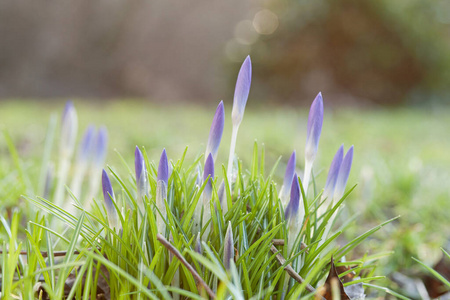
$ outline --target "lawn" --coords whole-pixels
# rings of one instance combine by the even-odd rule
[[[342,142],[346,150],[353,144],[356,150],[348,187],[358,184],[351,194],[341,215],[338,224],[356,216],[354,223],[337,242],[341,243],[384,221],[399,215],[399,219],[387,225],[356,249],[359,253],[369,253],[394,250],[393,254],[380,262],[379,274],[390,275],[395,271],[410,274],[422,268],[410,258],[413,256],[430,265],[438,260],[441,253],[439,247],[446,247],[449,237],[450,219],[447,214],[450,209],[448,184],[450,180],[450,140],[448,136],[450,124],[446,119],[450,109],[444,108],[434,109],[404,108],[363,110],[352,108],[332,107],[324,96],[325,115],[318,156],[314,169],[315,181],[318,187],[323,187],[331,160]],[[105,125],[109,135],[107,164],[120,173],[128,173],[117,153],[121,154],[128,165],[133,166],[135,145],[145,147],[150,160],[157,161],[163,148],[167,150],[168,158],[178,159],[188,145],[186,160],[191,162],[204,152],[213,115],[217,103],[211,102],[204,105],[188,103],[165,105],[133,100],[111,101],[107,102],[74,100],[79,120],[79,139],[88,124]],[[245,168],[250,169],[254,142],[265,147],[267,172],[280,156],[283,156],[275,172],[275,177],[282,181],[287,160],[293,149],[297,151],[297,168],[302,170],[308,107],[268,107],[256,104],[254,99],[250,99],[239,132],[236,151]],[[44,151],[44,142],[48,123],[52,114],[56,113],[58,125],[65,102],[26,101],[10,100],[0,102],[0,124],[8,133],[17,149],[21,166],[32,186],[37,186],[41,167],[39,161]],[[19,199],[22,194],[32,195],[35,190],[14,184],[19,174],[8,149],[6,140],[3,136],[0,140],[0,214],[6,207],[29,206]],[[226,117],[224,133],[217,162],[226,165],[231,134],[231,100],[225,106]]]

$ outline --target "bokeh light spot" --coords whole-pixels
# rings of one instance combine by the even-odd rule
[[[263,9],[256,13],[253,20],[253,26],[257,33],[265,35],[269,35],[274,33],[278,27],[279,23],[277,15],[271,11],[267,9]]]

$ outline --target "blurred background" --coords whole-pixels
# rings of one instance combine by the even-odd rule
[[[0,98],[32,98],[91,97],[104,99],[133,97],[165,102],[214,100],[230,96],[239,64],[250,53],[254,64],[252,96],[265,103],[292,103],[307,102],[320,90],[327,94],[333,103],[396,105],[408,103],[436,103],[447,102],[450,86],[450,3],[445,0],[428,1],[424,0],[368,1],[346,0],[287,0],[215,1],[199,0],[186,2],[172,1],[111,0],[49,1],[3,0],[0,4]]]
[[[360,252],[395,251],[383,262],[381,274],[389,275],[389,285],[400,291],[407,282],[400,273],[416,279],[422,270],[410,257],[416,257],[434,266],[442,256],[439,247],[448,248],[450,236],[450,145],[448,120],[450,92],[450,0],[385,0],[371,1],[349,0],[276,0],[178,1],[105,0],[51,1],[1,0],[0,5],[0,124],[11,136],[17,152],[12,151],[8,139],[0,139],[0,207],[15,207],[23,195],[31,192],[16,182],[18,177],[29,174],[30,182],[37,181],[49,119],[52,112],[62,112],[66,99],[74,100],[79,120],[78,140],[88,124],[105,125],[109,133],[107,164],[127,174],[117,151],[131,167],[135,145],[144,146],[151,159],[157,159],[164,146],[170,158],[176,161],[189,145],[188,157],[192,159],[203,153],[215,107],[223,98],[227,119],[218,162],[226,163],[231,130],[230,115],[236,75],[243,60],[250,54],[253,62],[253,80],[246,112],[238,137],[237,154],[248,168],[255,138],[266,149],[267,169],[271,168],[281,154],[282,159],[274,175],[280,183],[287,159],[294,148],[300,158],[303,154],[308,107],[319,91],[324,94],[325,118],[318,159],[314,171],[320,187],[324,183],[329,164],[340,144],[355,145],[355,157],[349,184],[359,184],[351,195],[341,223],[357,215],[356,225],[346,232],[348,240],[391,217],[402,216],[365,243]],[[404,288],[410,297],[421,299],[415,292]],[[299,159],[298,168],[303,168],[303,160]]]

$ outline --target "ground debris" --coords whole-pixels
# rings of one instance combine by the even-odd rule
[[[109,279],[109,275],[108,271],[105,266],[102,265],[100,268],[100,274],[101,274],[98,278],[96,292],[96,300],[111,300],[110,289],[107,280]],[[39,299],[46,300],[50,300],[50,298],[44,287],[44,279],[42,275],[34,287],[35,296]],[[77,278],[75,274],[71,273],[67,278],[64,285],[64,298],[67,298],[69,294],[72,289]],[[85,279],[87,278],[85,273],[82,280],[82,291],[84,291]],[[92,276],[94,278],[96,271],[94,267]],[[55,279],[58,280],[58,278]]]
[[[435,277],[429,274],[428,274],[423,277],[423,281],[430,297],[435,298],[441,297],[446,294],[448,294],[448,288],[443,282],[439,280]],[[433,268],[436,271],[441,275],[448,280],[450,280],[450,261],[443,255],[441,259],[437,262]]]
[[[340,279],[338,275],[351,269],[344,266],[335,267],[334,260],[335,259],[331,258],[331,265],[329,274],[327,278],[323,287],[321,288],[319,293],[327,300],[333,300],[333,294],[337,293],[340,295],[340,299],[345,300],[354,300],[365,299],[364,289],[363,288],[362,283],[355,284],[344,287],[343,283],[352,282],[355,278],[355,272],[350,272],[345,275]]]

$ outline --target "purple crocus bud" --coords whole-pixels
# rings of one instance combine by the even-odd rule
[[[147,193],[147,183],[146,168],[144,159],[143,155],[138,146],[136,146],[135,151],[135,165],[136,183],[138,194],[138,198],[140,198],[144,197]]]
[[[209,175],[211,180],[215,179],[214,178],[214,161],[211,153],[210,153],[207,158],[205,164],[205,166],[203,176],[203,181],[206,181]]]
[[[235,150],[238,131],[241,122],[243,117],[251,83],[251,76],[252,70],[250,57],[247,56],[239,72],[236,84],[233,104],[232,115],[232,130],[230,147],[228,163],[227,173],[227,177],[230,184],[231,185],[233,181],[233,164],[235,157]]]
[[[72,155],[75,145],[76,138],[78,126],[77,114],[74,106],[72,101],[67,101],[65,107],[63,114],[62,121],[61,133],[60,150],[63,154],[69,157]]]
[[[108,216],[108,220],[110,221],[110,225],[113,227],[117,225],[117,217],[113,202],[114,198],[114,193],[112,187],[111,182],[108,175],[104,169],[103,168],[102,175],[102,187],[105,204],[107,210]]]
[[[222,208],[222,212],[224,216],[228,210],[228,206],[225,200],[226,195],[225,190],[225,185],[223,179],[220,185],[219,184],[218,195],[220,204]]]
[[[205,164],[203,175],[203,182],[207,181],[202,195],[202,203],[198,202],[194,214],[194,230],[200,231],[199,224],[206,224],[210,220],[211,216],[211,208],[210,204],[212,196],[212,182],[214,179],[214,161],[211,152],[207,158]],[[204,232],[203,237],[205,241],[208,236],[210,231],[210,227],[206,227],[208,228]],[[201,213],[203,209],[203,215]]]
[[[103,168],[102,175],[102,186],[103,194],[106,206],[109,209],[113,208],[113,206],[112,199],[114,199],[114,193],[113,191],[111,182],[108,175],[104,169]]]
[[[194,249],[197,253],[202,254],[202,247],[201,242],[200,231],[197,235],[195,246],[195,249]]]
[[[44,189],[43,194],[43,198],[45,199],[49,199],[49,196],[52,188],[54,176],[54,167],[53,163],[50,162],[48,165],[46,174],[45,179]]]
[[[246,104],[248,97],[251,84],[252,70],[251,61],[250,56],[247,56],[240,69],[237,79],[233,103],[232,116],[232,121],[234,126],[238,126],[241,122],[244,114]]]
[[[94,152],[93,163],[98,166],[102,167],[105,161],[107,150],[108,137],[107,130],[106,128],[102,126],[98,131],[97,133]]]
[[[160,159],[158,170],[157,179],[157,181],[162,181],[166,184],[166,188],[168,186],[169,172],[168,160],[167,156],[166,151],[167,150],[163,149]]]
[[[231,221],[229,221],[228,226],[225,237],[224,244],[224,256],[223,260],[224,266],[226,270],[230,270],[231,260],[234,260],[234,245],[233,234],[232,230]]]
[[[340,167],[338,177],[337,177],[335,189],[334,194],[334,199],[341,199],[344,194],[346,185],[347,183],[350,172],[353,159],[353,149],[354,149],[353,145],[352,145],[346,154],[344,158]]]
[[[94,143],[90,173],[92,176],[89,181],[89,191],[85,199],[89,201],[97,195],[100,184],[100,177],[96,175],[100,173],[104,166],[106,156],[107,152],[107,146],[108,140],[107,129],[102,125],[97,132]],[[86,203],[86,207],[87,205],[90,203]]]
[[[292,181],[291,190],[290,200],[285,210],[285,219],[288,223],[288,239],[287,250],[289,254],[295,248],[295,242],[301,230],[305,213],[302,202],[301,193],[298,176],[296,173]]]
[[[156,205],[159,211],[156,216],[156,224],[157,222],[158,233],[165,235],[166,229],[165,220],[167,216],[165,201],[167,200],[167,194],[169,174],[169,170],[167,154],[164,148],[161,155],[158,169],[157,180],[156,201]]]
[[[286,220],[290,220],[296,218],[299,210],[300,202],[300,187],[297,174],[295,173],[292,179],[291,189],[290,194],[290,200],[285,210],[285,218]]]
[[[213,156],[214,160],[216,160],[219,146],[221,141],[222,136],[224,127],[224,123],[225,117],[223,101],[221,101],[218,106],[215,113],[211,127],[209,135],[207,147],[206,146],[205,158],[210,152]]]
[[[82,184],[85,178],[85,174],[89,163],[93,155],[93,151],[95,144],[95,127],[91,124],[86,130],[80,143],[78,151],[77,162],[75,166],[75,172],[73,172],[72,182],[70,186],[72,192],[74,196],[80,198],[82,194],[81,189]],[[95,174],[98,174],[103,166],[100,166]],[[72,210],[72,206],[66,208],[69,210]],[[98,175],[95,176],[98,177]]]
[[[56,205],[62,205],[65,195],[65,189],[64,187],[67,183],[67,177],[70,170],[71,163],[71,159],[74,151],[77,132],[78,127],[77,114],[72,102],[68,101],[66,103],[62,118],[61,132],[59,150],[59,163],[58,170],[57,174],[58,180],[53,200]]]
[[[209,205],[205,205],[205,204],[209,204],[209,201],[211,199],[212,191],[212,182],[214,178],[214,161],[211,153],[210,153],[207,158],[205,164],[203,175],[203,182],[204,182],[209,178],[204,190],[204,205],[205,208],[209,208]]]
[[[283,185],[280,192],[280,198],[284,207],[286,207],[287,203],[289,199],[289,192],[291,189],[292,180],[294,176],[295,172],[296,162],[296,151],[293,151],[288,161],[284,178]]]
[[[71,114],[72,110],[74,110],[74,106],[72,101],[68,100],[65,104],[65,105],[62,117],[63,123],[68,119],[70,114]]]
[[[330,166],[330,167],[323,194],[322,195],[322,199],[328,199],[328,198],[333,196],[340,168],[342,163],[344,149],[343,151],[343,146],[342,144],[336,153]]]
[[[91,124],[86,130],[83,136],[80,146],[79,145],[78,159],[80,162],[87,163],[90,158],[92,151],[91,151],[94,145],[94,141],[95,127]]]
[[[307,139],[306,143],[305,154],[306,160],[310,161],[314,161],[318,148],[319,141],[321,133],[323,121],[323,112],[324,114],[322,94],[319,92],[312,104],[310,110],[308,118],[307,129]],[[308,185],[308,182],[304,183]]]
[[[140,182],[139,181],[142,175],[144,175],[145,169],[145,164],[143,155],[138,146],[136,146],[135,151],[135,168],[136,182]]]

